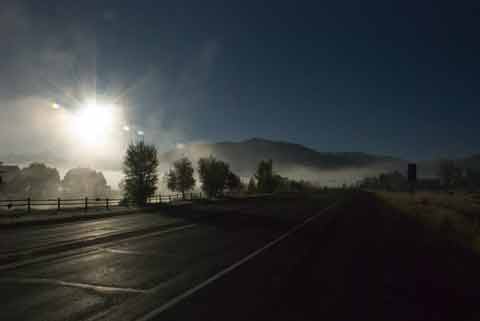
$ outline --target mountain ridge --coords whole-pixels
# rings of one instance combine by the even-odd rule
[[[272,159],[274,163],[274,167],[280,172],[284,171],[293,167],[301,167],[316,170],[336,170],[350,168],[377,167],[383,164],[389,167],[398,167],[393,165],[405,164],[407,161],[402,159],[389,156],[378,155],[359,152],[320,152],[312,148],[299,144],[281,141],[275,141],[256,137],[249,139],[236,142],[228,141],[224,141],[216,143],[207,143],[184,145],[183,148],[179,148],[160,154],[160,161],[170,163],[183,156],[189,157],[195,162],[199,158],[211,155],[227,162],[231,165],[232,169],[237,171],[244,175],[251,175],[259,161],[265,159]]]
[[[406,174],[407,164],[413,161],[397,157],[361,152],[321,152],[301,144],[282,141],[272,140],[256,137],[240,141],[223,141],[215,143],[188,144],[176,149],[159,154],[160,161],[165,163],[170,164],[180,157],[185,156],[195,162],[201,157],[213,156],[229,163],[232,169],[243,176],[251,176],[254,172],[256,166],[260,160],[273,159],[275,169],[279,174],[294,178],[314,180],[324,177],[326,172],[332,174],[328,180],[345,181],[350,182],[367,176],[374,175],[384,172],[397,170]],[[436,176],[438,165],[441,159],[424,160],[426,161],[414,161],[418,166],[419,176],[424,177]],[[455,160],[461,168],[471,168],[480,170],[480,153]],[[340,179],[334,178],[336,174]]]

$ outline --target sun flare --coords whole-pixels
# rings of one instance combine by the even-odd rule
[[[82,144],[92,146],[97,146],[101,144],[105,144],[107,140],[109,132],[111,132],[114,126],[116,118],[116,114],[114,106],[109,104],[100,104],[96,102],[87,102],[76,112],[72,114],[71,121],[72,119],[71,126],[72,132],[75,138]]]

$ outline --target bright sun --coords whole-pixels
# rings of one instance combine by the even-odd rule
[[[88,102],[72,115],[71,129],[76,140],[84,145],[93,146],[98,146],[102,144],[105,144],[109,133],[113,129],[116,116],[114,106],[107,104],[100,104],[96,102]]]

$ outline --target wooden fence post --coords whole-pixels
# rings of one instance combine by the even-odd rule
[[[106,198],[106,208],[108,211],[109,207],[109,198]]]
[[[85,201],[84,210],[87,211],[88,209],[88,197],[85,197]]]
[[[61,209],[61,198],[58,198],[57,201],[57,210],[60,211]]]
[[[31,200],[30,196],[27,200],[27,212],[30,213],[31,213]]]

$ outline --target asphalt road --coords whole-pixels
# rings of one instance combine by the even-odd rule
[[[50,248],[57,238],[49,238],[47,233],[56,233],[63,240],[91,237],[93,233],[107,233],[124,229],[149,227],[153,224],[159,227],[140,234],[126,234],[107,241],[47,256],[38,255],[39,261],[6,269],[0,266],[1,320],[294,320],[474,320],[480,284],[477,276],[480,266],[477,257],[429,234],[413,222],[401,218],[369,195],[360,193],[351,195],[338,202],[331,198],[318,201],[315,205],[309,200],[284,201],[285,206],[271,206],[269,202],[233,205],[241,211],[216,210],[214,215],[190,220],[188,215],[157,213],[117,217],[110,219],[22,230],[24,240],[20,249],[28,248],[28,239],[44,239],[44,245]],[[280,213],[290,212],[286,219],[277,219]],[[335,202],[336,206],[323,212],[323,209]]]
[[[79,320],[98,319],[133,320],[147,313],[158,305],[186,291],[268,243],[289,229],[295,223],[255,216],[257,208],[262,207],[260,215],[269,214],[269,205],[254,203],[240,206],[245,214],[234,213],[223,205],[216,209],[210,207],[198,213],[189,209],[180,209],[173,213],[153,212],[121,216],[106,219],[3,230],[0,235],[0,257],[4,260],[0,266],[0,320]],[[311,208],[305,208],[294,221],[298,222],[312,214]],[[120,308],[130,311],[118,317],[112,317]],[[327,206],[329,201],[314,206],[320,208]]]
[[[129,215],[71,223],[33,226],[2,230],[0,240],[0,263],[6,263],[25,255],[35,256],[37,252],[45,253],[46,249],[50,249],[54,251],[61,246],[70,248],[75,247],[76,243],[81,243],[87,240],[91,240],[110,237],[136,231],[160,229],[168,226],[185,224],[185,221],[179,218],[157,215],[148,212]]]
[[[141,320],[162,320],[166,321],[193,320],[274,320],[278,321],[289,320],[399,320],[436,320],[480,320],[478,305],[480,297],[480,261],[478,255],[446,239],[443,234],[431,230],[382,203],[370,194],[357,193],[326,215],[310,223],[302,230],[236,271],[207,286],[193,295],[186,297],[167,309],[158,308]]]

